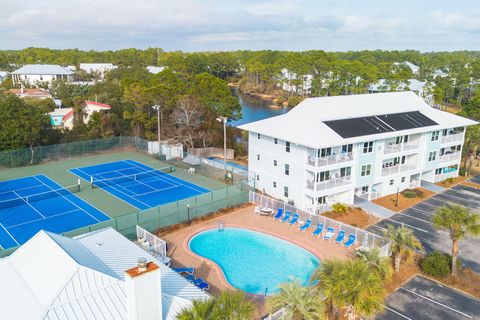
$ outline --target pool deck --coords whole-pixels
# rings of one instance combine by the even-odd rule
[[[224,221],[226,227],[241,227],[261,232],[275,236],[300,246],[311,252],[321,260],[335,258],[344,258],[353,257],[354,253],[353,248],[347,249],[342,246],[311,235],[313,228],[311,228],[305,232],[299,231],[298,225],[294,227],[276,220],[270,217],[254,215],[254,205],[250,205],[245,207],[237,209],[229,213],[211,219],[206,221],[194,222],[191,226],[160,235],[165,240],[168,242],[169,248],[168,254],[172,259],[172,267],[196,267],[195,276],[200,277],[207,281],[211,286],[210,293],[216,295],[222,291],[234,289],[226,280],[221,270],[217,264],[210,260],[199,256],[195,254],[189,249],[188,244],[189,240],[196,234],[202,231],[217,227],[218,221]],[[248,295],[260,304],[260,309],[263,309],[263,296],[253,295]]]

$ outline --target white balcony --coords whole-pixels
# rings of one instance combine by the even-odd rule
[[[445,154],[439,157],[439,161],[440,163],[452,161],[460,159],[461,155],[461,152],[457,151],[458,152],[448,153],[450,154]]]
[[[403,164],[405,165],[398,165],[387,167],[382,168],[382,176],[385,176],[395,174],[399,172],[402,172],[410,170],[415,169],[415,166],[413,165]]]
[[[308,156],[307,161],[308,164],[314,166],[318,167],[325,166],[333,164],[341,163],[351,161],[353,160],[353,155],[352,151],[347,153],[341,153],[339,154],[316,158],[312,156]]]
[[[444,136],[442,136],[441,141],[442,145],[444,143],[447,143],[459,141],[463,141],[464,137],[464,133],[462,132],[458,132],[460,133],[451,134]]]
[[[415,140],[413,141],[401,144],[391,144],[385,145],[384,154],[389,154],[403,151],[412,150],[419,148],[419,142]]]
[[[352,181],[351,176],[344,176],[346,177],[337,178],[339,179],[332,178],[329,180],[316,183],[316,191],[325,190],[338,187],[341,186],[352,184]]]
[[[434,182],[439,182],[444,180],[448,178],[453,178],[458,176],[458,171],[451,171],[453,172],[444,173],[437,175],[434,176]]]

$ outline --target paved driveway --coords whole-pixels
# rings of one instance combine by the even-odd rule
[[[397,290],[386,299],[385,312],[382,316],[376,318],[379,320],[421,320],[427,319],[444,320],[450,319],[459,320],[480,319],[480,300],[472,297],[454,289],[445,286],[422,276],[416,276]]]
[[[451,242],[448,232],[436,230],[431,222],[432,215],[442,206],[450,202],[463,205],[475,210],[480,209],[480,189],[476,189],[471,187],[460,185],[457,186],[435,195],[416,205],[379,222],[375,225],[370,227],[369,231],[375,232],[382,235],[387,224],[392,224],[398,226],[403,224],[412,229],[416,236],[422,243],[427,253],[437,250],[449,253],[451,250]],[[480,238],[468,238],[460,242],[459,250],[459,254],[465,265],[480,273]],[[471,178],[476,179],[480,182],[480,177]]]

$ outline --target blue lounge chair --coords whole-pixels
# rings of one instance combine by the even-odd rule
[[[299,230],[304,231],[304,232],[309,228],[310,228],[312,222],[311,219],[307,219],[305,223],[301,226],[300,225]]]
[[[338,234],[336,240],[335,238],[335,243],[337,243],[341,244],[343,241],[345,237],[345,232],[344,230],[340,230]]]
[[[185,273],[193,275],[195,271],[195,268],[173,268],[171,269],[180,274],[182,273]]]
[[[193,280],[193,284],[197,286],[199,288],[203,290],[208,290],[210,287],[210,285],[201,278],[199,278],[194,281]]]
[[[344,245],[346,248],[350,248],[356,241],[356,235],[354,234],[350,234],[349,238],[348,239],[344,244]]]
[[[280,220],[283,222],[288,222],[286,221],[290,219],[291,212],[289,211],[288,211],[284,214],[286,215],[283,217],[284,218]]]
[[[274,216],[274,219],[278,220],[281,219],[281,218],[283,214],[283,208],[278,208],[277,214]]]
[[[195,276],[194,276],[190,274],[186,274],[185,276],[184,274],[184,278],[189,281],[192,282],[196,280]]]
[[[325,239],[323,240],[329,240],[329,242],[334,235],[334,228],[332,227],[328,227],[326,232],[323,238]]]
[[[294,225],[295,225],[298,220],[299,216],[298,213],[294,213],[293,217],[292,218],[289,222],[289,224],[293,226]]]
[[[312,236],[321,236],[319,235],[323,232],[324,226],[324,224],[318,224],[316,229],[312,232]]]

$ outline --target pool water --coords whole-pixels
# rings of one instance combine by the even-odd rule
[[[298,279],[304,284],[308,284],[310,277],[320,262],[312,253],[298,246],[279,238],[242,228],[226,228],[222,231],[214,229],[197,234],[189,242],[190,249],[195,253],[211,260],[218,264],[222,270],[228,282],[233,286],[248,293],[259,294],[271,294],[278,291],[278,286],[282,283],[290,281],[294,278]]]

